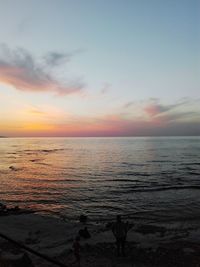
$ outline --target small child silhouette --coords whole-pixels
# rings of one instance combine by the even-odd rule
[[[73,244],[73,250],[75,258],[75,262],[77,262],[78,266],[79,267],[80,267],[80,245],[79,240],[80,242],[80,237],[78,236],[77,235]]]

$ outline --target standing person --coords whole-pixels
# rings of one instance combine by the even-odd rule
[[[77,261],[77,266],[80,267],[80,245],[79,240],[80,242],[80,238],[78,235],[75,239],[74,243],[73,244],[73,250],[75,258],[76,263]]]
[[[116,220],[117,221],[113,224],[112,231],[116,239],[117,250],[117,254],[119,257],[122,253],[122,256],[125,256],[125,245],[127,233],[127,226],[123,221],[122,223],[121,216],[119,215],[117,215]]]

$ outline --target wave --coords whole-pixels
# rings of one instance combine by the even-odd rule
[[[24,152],[25,154],[29,154],[42,153],[48,153],[60,151],[69,150],[69,149],[60,148],[56,148],[54,149],[34,149],[36,150],[32,149],[27,149],[18,151],[19,153],[23,153]]]
[[[19,171],[23,169],[24,168],[19,168],[12,165],[8,167],[10,168],[9,169],[12,171]]]
[[[192,172],[187,172],[191,175],[200,175],[200,173],[198,172],[194,172],[190,171]]]
[[[105,180],[101,182],[106,182],[104,181],[109,182],[142,182],[140,180],[136,179],[137,180],[133,179],[135,180],[131,179],[107,179],[109,180]]]
[[[196,166],[194,165],[200,166],[200,162],[196,162],[192,163],[182,163],[182,165],[193,165]]]
[[[117,206],[119,207],[113,206],[115,205],[110,205],[101,204],[97,205],[91,205],[91,208],[94,209],[99,209],[103,210],[101,209],[112,210],[113,212],[113,210],[117,211],[121,211],[121,207]]]
[[[67,183],[82,182],[84,181],[81,179],[77,179],[69,178],[71,179],[63,178],[50,178],[52,179],[44,178],[20,178],[21,181],[30,182],[34,184],[34,183],[39,182],[42,184],[43,183],[57,183],[55,184],[59,183],[57,184],[65,182]]]
[[[126,172],[121,172],[117,173],[120,175],[131,176],[150,176],[152,175],[148,173],[134,172],[128,171]]]
[[[135,166],[146,166],[149,164],[143,163],[131,163],[125,162],[121,162],[120,166],[121,165],[128,166],[128,167]]]
[[[182,190],[189,189],[200,190],[200,185],[187,185],[183,186],[171,186],[157,187],[151,188],[135,189],[129,191],[131,192],[146,192],[161,191],[176,190]]]
[[[146,162],[159,163],[170,163],[174,161],[168,160],[151,160]]]
[[[120,188],[123,190],[115,189],[110,192],[113,194],[129,194],[134,193],[157,192],[162,191],[179,190],[200,190],[200,185],[184,185],[186,186],[178,185],[180,186],[176,185],[178,186],[167,186],[151,187],[151,188],[148,186],[137,186],[129,187],[125,189],[123,188],[125,187]]]
[[[187,166],[180,169],[181,170],[191,171],[195,170],[194,167]]]

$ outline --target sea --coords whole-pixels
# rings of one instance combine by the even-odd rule
[[[55,138],[0,138],[0,202],[13,206],[28,207],[42,213],[71,220],[76,219],[82,214],[86,215],[92,220],[108,220],[120,214],[124,217],[153,222],[182,221],[182,222],[195,220],[200,222],[200,137],[154,137],[80,138]]]

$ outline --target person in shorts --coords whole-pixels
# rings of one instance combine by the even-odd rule
[[[112,231],[116,239],[117,250],[117,254],[119,257],[122,253],[122,256],[125,256],[125,245],[127,233],[127,224],[125,224],[122,220],[120,215],[117,215],[116,220],[112,227]]]

